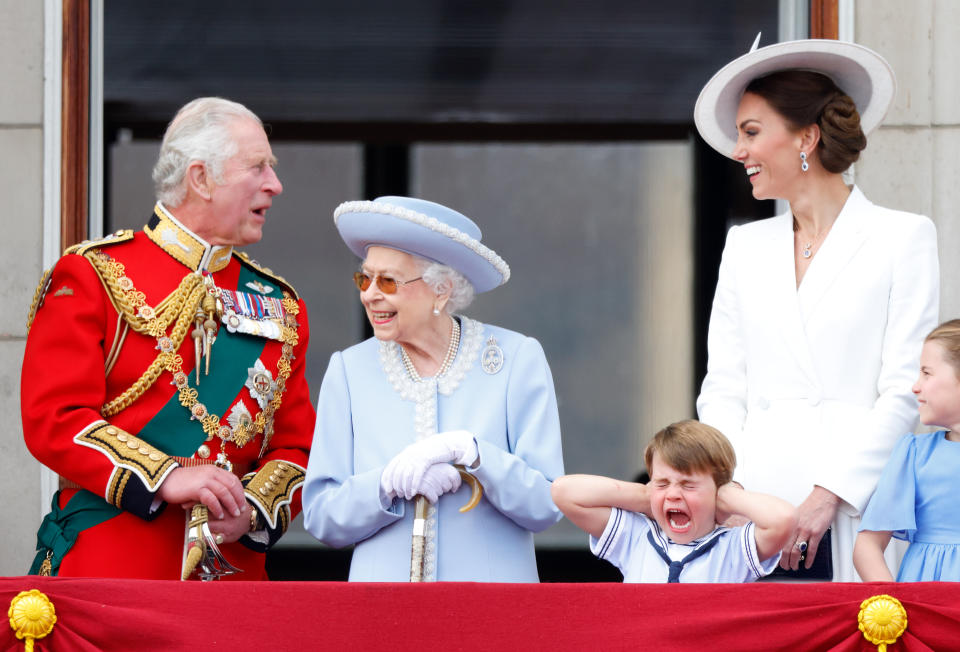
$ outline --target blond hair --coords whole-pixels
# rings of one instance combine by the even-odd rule
[[[946,361],[952,366],[957,377],[960,378],[960,319],[954,319],[942,323],[930,332],[925,339],[925,341],[934,341],[941,345],[944,352]]]
[[[667,426],[658,432],[646,448],[644,456],[648,471],[650,473],[654,454],[659,454],[661,460],[682,473],[701,472],[710,474],[718,488],[731,481],[736,462],[736,455],[730,442],[719,430],[696,420],[684,420]]]

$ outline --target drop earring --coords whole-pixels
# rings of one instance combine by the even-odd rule
[[[440,311],[438,307],[435,306],[432,311],[434,316],[438,316],[440,315]]]
[[[807,172],[809,168],[809,164],[807,162],[807,156],[806,152],[800,151],[801,164],[801,168],[802,172]]]

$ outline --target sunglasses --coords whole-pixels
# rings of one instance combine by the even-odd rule
[[[390,276],[378,275],[372,278],[369,274],[359,271],[353,274],[354,283],[360,291],[366,291],[375,279],[377,287],[385,294],[395,294],[398,290],[400,286],[422,280],[422,276],[406,281],[398,281]]]

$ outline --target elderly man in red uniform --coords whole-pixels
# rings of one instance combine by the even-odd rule
[[[242,105],[219,98],[199,98],[184,106],[169,125],[153,175],[159,201],[142,232],[122,231],[101,240],[70,247],[42,281],[33,306],[22,374],[22,419],[27,446],[36,458],[60,475],[60,488],[38,534],[38,554],[30,573],[70,576],[207,579],[239,567],[236,579],[265,579],[264,552],[281,536],[300,507],[300,491],[315,417],[303,371],[308,333],[306,308],[290,285],[233,248],[260,241],[267,211],[283,188],[273,168],[276,162],[260,119]]]

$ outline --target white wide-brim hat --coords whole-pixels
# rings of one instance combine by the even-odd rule
[[[335,223],[344,242],[359,258],[365,258],[369,247],[382,246],[410,253],[451,267],[464,275],[478,293],[487,291],[507,282],[511,272],[506,262],[492,250],[481,243],[482,232],[473,221],[456,211],[440,204],[421,199],[396,196],[384,196],[371,201],[353,201],[342,203],[334,212]]]
[[[864,135],[868,134],[882,122],[894,99],[896,88],[895,76],[891,67],[883,57],[868,48],[854,43],[823,39],[809,39],[778,43],[751,51],[727,64],[708,81],[699,95],[694,111],[694,117],[699,133],[709,145],[727,157],[732,157],[737,138],[736,117],[740,101],[746,87],[752,80],[774,72],[789,70],[807,70],[827,75],[845,93],[851,97],[856,105]]]

